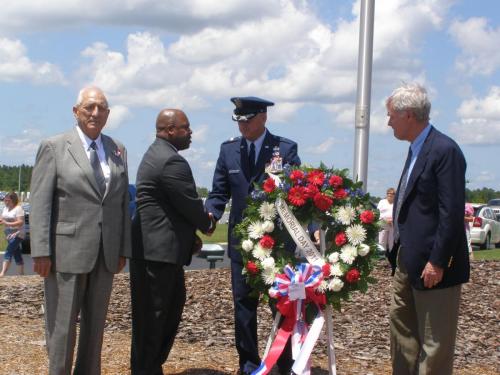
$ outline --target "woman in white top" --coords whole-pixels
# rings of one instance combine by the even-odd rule
[[[21,253],[20,244],[24,236],[24,211],[21,206],[18,205],[18,196],[14,191],[6,195],[4,199],[4,205],[5,205],[0,218],[0,224],[3,224],[4,230],[8,245],[5,251],[2,269],[0,273],[0,277],[4,276],[11,264],[12,258],[15,260],[20,275],[24,274],[24,263]]]
[[[380,219],[382,223],[382,228],[379,234],[379,244],[386,250],[391,250],[394,242],[393,235],[393,205],[395,192],[395,188],[388,188],[386,194],[386,198],[379,201],[377,208],[380,212]]]

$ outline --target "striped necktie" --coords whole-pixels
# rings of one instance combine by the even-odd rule
[[[394,226],[394,242],[397,242],[399,239],[399,234],[398,219],[401,208],[404,198],[408,179],[409,169],[411,163],[412,155],[411,146],[408,152],[408,154],[403,171],[400,184],[398,191],[398,196],[395,215],[393,222]]]
[[[97,146],[95,142],[93,141],[90,145],[90,161],[94,174],[96,181],[100,191],[101,196],[103,195],[106,189],[105,177],[104,176],[100,163],[97,153]]]

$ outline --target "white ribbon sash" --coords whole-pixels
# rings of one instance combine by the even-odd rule
[[[322,267],[325,263],[325,261],[307,234],[293,214],[286,203],[282,198],[277,198],[275,204],[277,211],[287,230],[303,255],[310,264],[316,265]]]

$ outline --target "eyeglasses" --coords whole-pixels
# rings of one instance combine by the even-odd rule
[[[248,113],[250,114],[242,115],[238,115],[234,114],[232,115],[232,119],[233,121],[242,122],[247,122],[249,121],[257,115],[257,113]]]

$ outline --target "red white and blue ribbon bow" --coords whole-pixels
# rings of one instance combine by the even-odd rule
[[[275,281],[269,291],[270,297],[278,299],[277,307],[281,314],[284,318],[269,351],[258,369],[253,372],[252,375],[266,375],[272,368],[281,354],[290,336],[292,336],[292,351],[293,359],[301,358],[302,363],[297,367],[301,368],[301,373],[308,373],[309,369],[309,354],[301,353],[303,347],[312,347],[318,338],[313,338],[306,344],[308,337],[308,328],[305,322],[305,304],[310,303],[317,304],[319,312],[317,318],[321,318],[321,324],[324,320],[321,309],[326,303],[326,299],[324,294],[318,294],[314,291],[320,284],[323,279],[323,275],[321,267],[307,263],[303,263],[298,265],[295,271],[290,265],[284,266],[284,273],[276,275]]]

